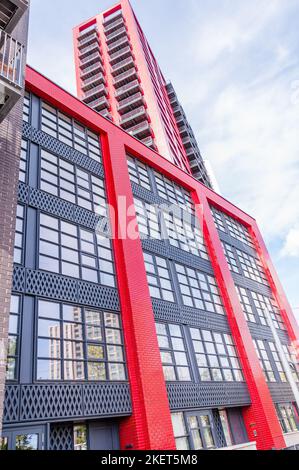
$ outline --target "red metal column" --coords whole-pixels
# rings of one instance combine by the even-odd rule
[[[298,349],[299,347],[299,328],[282,286],[273,264],[259,229],[255,222],[249,229],[250,232],[255,244],[256,249],[264,268],[270,287],[279,307],[283,321],[286,327],[289,338],[293,343],[297,350],[297,356],[299,353]]]
[[[123,211],[133,206],[133,197],[129,177],[124,143],[118,139],[118,128],[111,129],[108,135],[102,136],[103,154],[103,161],[105,170],[108,201],[114,208],[116,217],[114,227],[116,234],[114,241],[114,249],[125,341],[129,378],[130,382],[133,412],[131,417],[123,421],[120,427],[121,449],[131,448],[139,450],[166,450],[175,449],[175,445],[168,400],[155,328],[154,318],[145,269],[141,243],[139,238],[134,240],[127,237],[121,238],[124,224],[136,224],[135,210],[131,211],[131,216],[124,217]]]
[[[286,447],[282,432],[271,396],[255,350],[253,340],[239,300],[233,279],[226,260],[219,236],[213,219],[208,200],[204,192],[200,187],[193,194],[194,203],[201,205],[197,209],[197,215],[203,228],[204,237],[207,245],[211,261],[219,288],[222,296],[232,334],[238,351],[245,379],[247,383],[252,404],[244,412],[244,419],[250,441],[257,441],[257,448],[262,450],[273,449],[280,449]]]

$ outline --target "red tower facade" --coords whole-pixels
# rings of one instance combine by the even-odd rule
[[[186,172],[191,173],[190,164],[169,98],[166,81],[128,0],[123,0],[112,8],[86,21],[73,30],[74,42],[78,97],[101,114],[110,119],[142,142],[182,168]]]

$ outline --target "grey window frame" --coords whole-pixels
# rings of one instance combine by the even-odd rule
[[[35,358],[34,375],[36,383],[51,382],[72,382],[76,383],[85,382],[95,383],[100,382],[126,382],[128,379],[126,367],[126,357],[121,316],[119,312],[106,310],[64,302],[47,299],[38,298],[36,301],[36,317],[35,340]],[[38,379],[38,361],[51,361],[50,357],[39,355],[38,350],[38,341],[43,339],[50,340],[50,336],[40,335],[38,330],[39,324],[39,319],[49,321],[55,321],[59,326],[60,332],[60,336],[54,339],[59,343],[60,357],[51,359],[60,363],[60,378],[56,379],[49,378],[47,379]],[[81,363],[84,373],[83,377],[77,380],[65,378],[65,371],[64,367],[66,363]],[[65,350],[64,343],[81,344],[83,353],[82,358],[68,359],[65,358]],[[45,315],[40,315],[39,308],[39,302],[46,302],[49,304],[54,304],[59,306],[59,318],[55,318]],[[107,378],[100,380],[94,380],[89,378],[88,364],[104,364],[105,376]],[[68,324],[72,325],[77,324],[82,328],[82,338],[77,339],[71,339],[65,336],[64,324]],[[81,316],[81,321],[76,322],[73,320],[64,320],[63,311],[64,307],[78,308]],[[120,347],[122,350],[123,361],[109,360],[108,346]],[[103,348],[104,355],[103,359],[90,358],[88,355],[88,345],[93,345]],[[124,378],[117,380],[115,378],[111,379],[110,372],[110,365],[115,364],[122,365],[124,373]],[[87,332],[88,327],[100,328],[102,337],[101,341],[95,340],[88,337]],[[106,326],[105,321],[105,314],[117,315],[119,327],[110,326]],[[120,337],[120,343],[112,343],[107,338],[107,330],[114,330],[118,332]],[[86,319],[86,313],[88,311],[96,313],[100,315],[100,324],[94,323],[89,323]]]

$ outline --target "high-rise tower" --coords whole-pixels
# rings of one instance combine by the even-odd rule
[[[133,136],[152,148],[206,185],[211,186],[202,158],[199,151],[194,154],[186,142],[186,136],[182,137],[169,97],[169,88],[153,53],[128,0],[121,0],[117,5],[79,25],[74,30],[74,40],[78,96],[91,107],[120,126]],[[186,126],[190,127],[188,123],[184,114]]]

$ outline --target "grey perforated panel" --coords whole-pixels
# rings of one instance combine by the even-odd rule
[[[274,403],[283,403],[294,402],[295,400],[292,390],[289,384],[287,383],[268,383],[268,386]]]
[[[28,294],[59,300],[70,301],[78,304],[82,304],[112,310],[120,310],[119,299],[117,289],[104,286],[67,277],[60,275],[37,270],[26,269],[15,265],[13,279],[13,291],[18,292],[24,292]]]
[[[187,324],[191,326],[195,326],[208,329],[229,332],[230,330],[226,317],[221,315],[208,313],[198,309],[186,307],[181,307],[173,303],[155,299],[152,299],[153,310],[156,320],[179,323],[182,324]]]
[[[208,383],[201,383],[197,384],[193,383],[169,383],[167,386],[169,402],[172,410],[180,409],[181,410],[195,408],[210,408],[222,406],[245,406],[250,404],[251,402],[247,388],[246,383],[230,383],[210,382]]]
[[[272,293],[270,288],[260,283],[247,278],[236,273],[232,273],[232,276],[236,284],[242,287],[247,288],[256,292],[260,293],[269,297],[272,297]]]
[[[73,434],[73,426],[70,424],[53,424],[50,428],[50,447],[49,445],[51,451],[70,451],[74,449]]]
[[[41,421],[49,421],[59,419],[71,419],[85,417],[130,415],[131,411],[131,406],[129,385],[125,383],[104,383],[102,384],[45,384],[14,386],[7,386],[4,407],[4,422],[8,423],[20,421],[24,422]]]

